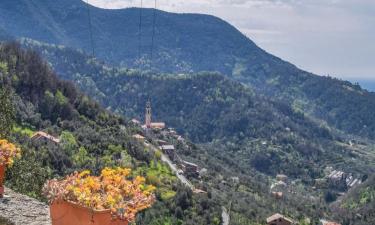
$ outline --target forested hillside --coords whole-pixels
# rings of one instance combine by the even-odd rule
[[[357,153],[329,127],[312,120],[302,113],[281,102],[259,95],[251,89],[237,82],[231,81],[218,73],[203,73],[192,75],[167,75],[157,76],[133,70],[119,69],[107,66],[86,56],[82,53],[69,48],[40,45],[34,42],[33,46],[49,58],[51,63],[64,79],[72,80],[88,93],[97,99],[109,109],[142,119],[146,100],[151,96],[153,104],[154,118],[158,120],[164,120],[192,139],[202,143],[209,143],[190,151],[178,149],[182,156],[207,167],[209,173],[203,177],[204,183],[202,188],[212,191],[212,199],[208,203],[217,202],[222,205],[228,204],[228,199],[232,199],[232,223],[237,225],[260,223],[269,215],[276,211],[281,211],[295,218],[302,219],[308,216],[316,220],[324,214],[333,215],[326,204],[308,196],[323,196],[324,192],[313,192],[310,188],[316,178],[323,176],[322,170],[327,165],[360,174],[373,172],[374,167],[372,154],[361,151]],[[291,187],[295,194],[287,196],[276,205],[270,206],[274,199],[269,194],[269,186],[273,183],[271,178],[277,173],[285,173],[298,181],[295,186]],[[182,217],[170,216],[178,211],[181,216],[181,209],[174,204],[169,204],[161,217],[151,209],[149,216],[145,216],[144,221],[149,221],[158,216],[158,221],[172,221]],[[191,202],[181,208],[189,218],[202,219],[189,211]],[[228,186],[222,183],[231,182],[232,177],[241,177],[240,182]],[[185,197],[190,195],[181,194],[175,197],[186,204]],[[200,201],[201,207],[206,208],[207,200]],[[166,207],[161,203],[155,207],[159,210]],[[96,157],[91,160],[95,170]],[[205,217],[214,222],[215,216]],[[104,151],[104,153],[112,156],[113,152]],[[221,210],[212,210],[213,215]],[[112,83],[119,84],[113,88]],[[268,207],[263,206],[269,201]],[[91,143],[86,146],[89,150]],[[252,207],[245,208],[251,203]],[[305,203],[301,204],[301,197]]]
[[[375,168],[375,94],[362,89],[359,85],[329,77],[318,76],[301,70],[293,65],[267,53],[230,24],[214,16],[193,14],[178,14],[137,8],[110,10],[93,7],[80,0],[50,0],[40,1],[18,0],[1,0],[0,5],[0,40],[19,39],[21,47],[14,43],[0,45],[0,101],[5,102],[0,115],[9,115],[9,119],[2,119],[0,131],[24,149],[23,157],[7,174],[7,185],[20,192],[41,199],[40,188],[46,179],[63,176],[76,170],[89,169],[96,173],[103,167],[124,166],[133,168],[134,175],[141,175],[157,187],[157,203],[138,217],[137,224],[157,225],[220,224],[221,205],[230,209],[231,225],[263,225],[266,217],[279,212],[305,224],[308,218],[315,225],[322,218],[333,219],[345,225],[368,225],[373,223],[373,188]],[[159,160],[161,156],[133,139],[132,134],[142,133],[141,129],[128,121],[133,117],[143,121],[145,103],[150,98],[154,121],[164,121],[187,140],[182,142],[158,132],[153,133],[155,139],[149,138],[148,143],[157,143],[157,139],[163,139],[174,145],[181,158],[198,164],[203,171],[200,178],[191,178],[192,182],[207,193],[197,195],[179,183],[174,173]],[[48,148],[30,140],[30,135],[41,130],[61,139],[61,144]],[[336,185],[330,178],[330,172],[338,170],[358,180],[358,185],[352,188],[345,184]],[[153,28],[155,28],[154,45],[151,47]],[[277,175],[287,176],[284,181],[278,179]]]
[[[203,143],[212,142],[221,144],[222,154],[227,154],[229,149],[235,152],[240,151],[233,157],[241,162],[243,171],[251,167],[256,167],[262,172],[273,174],[283,171],[292,175],[312,177],[319,176],[322,168],[329,163],[337,163],[337,166],[363,168],[365,164],[355,162],[357,159],[350,159],[354,155],[343,146],[335,144],[336,131],[326,124],[312,120],[299,109],[261,95],[238,82],[234,82],[217,73],[202,73],[194,75],[151,75],[151,73],[141,73],[135,70],[119,69],[107,66],[86,56],[82,53],[69,48],[49,46],[33,42],[26,42],[26,46],[31,46],[36,49],[49,59],[55,69],[64,79],[71,80],[78,84],[80,88],[113,111],[143,120],[145,102],[151,97],[154,107],[153,113],[156,119],[163,120],[185,134],[195,142]],[[318,167],[309,161],[319,160]],[[284,153],[274,154],[281,148]],[[370,160],[363,157],[362,162]],[[263,141],[268,144],[262,146]],[[265,150],[271,154],[264,154]]]
[[[174,174],[159,159],[154,153],[133,139],[132,134],[139,132],[139,128],[127,123],[126,120],[105,110],[92,100],[77,90],[71,82],[61,81],[42,59],[35,53],[22,50],[17,44],[0,44],[0,79],[1,121],[2,137],[7,137],[21,146],[23,155],[7,173],[7,185],[17,191],[42,200],[41,193],[42,186],[47,179],[64,176],[73,172],[88,169],[96,173],[105,167],[123,166],[133,168],[134,175],[142,175],[146,177],[147,181],[157,186],[157,202],[154,207],[139,215],[137,224],[219,224],[221,208],[208,195],[194,196],[191,191],[179,184]],[[60,139],[60,144],[45,144],[31,140],[31,135],[38,131],[44,131]],[[206,211],[202,212],[201,207],[208,207]]]
[[[293,65],[265,52],[234,27],[222,20],[213,16],[192,14],[178,14],[156,11],[155,34],[153,39],[154,10],[150,9],[142,9],[142,15],[141,34],[139,27],[139,21],[140,9],[135,8],[116,10],[110,10],[102,9],[91,6],[87,7],[86,3],[80,0],[58,1],[47,0],[42,2],[21,0],[17,1],[5,0],[0,3],[0,25],[8,34],[18,38],[27,37],[48,43],[59,44],[89,52],[93,49],[97,57],[110,65],[115,65],[130,68],[136,68],[171,73],[191,73],[205,71],[218,71],[233,80],[239,81],[252,87],[258,93],[286,101],[297,109],[326,122],[330,125],[347,133],[375,138],[375,115],[371,113],[374,109],[375,94],[362,90],[358,85],[328,77],[320,77],[299,69]],[[91,41],[88,11],[90,9],[93,43]],[[151,51],[153,55],[151,60]]]
[[[375,223],[374,210],[375,212],[375,176],[372,175],[361,185],[354,189],[338,203],[341,210],[339,215],[345,218],[346,223],[354,224],[358,225],[373,224]]]

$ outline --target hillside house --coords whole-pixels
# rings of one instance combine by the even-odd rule
[[[133,138],[141,142],[145,141],[145,137],[139,134],[136,134],[132,136]]]
[[[320,225],[342,225],[340,224],[335,222],[324,220],[320,220]]]
[[[160,130],[165,129],[166,125],[164,122],[154,122],[156,123],[151,123],[151,129],[153,129]]]
[[[342,189],[347,187],[347,181],[346,183],[347,175],[347,174],[342,171],[334,170],[328,175],[328,181],[330,186],[335,188]]]
[[[53,136],[42,131],[39,131],[35,133],[31,136],[31,139],[34,143],[50,145],[58,145],[60,143],[60,139]]]
[[[266,219],[268,225],[290,225],[295,224],[294,221],[286,217],[285,216],[278,213],[271,216]]]
[[[183,170],[185,174],[192,176],[198,177],[199,176],[199,172],[198,165],[195,164],[190,162],[184,161],[183,160],[181,164],[182,170]]]
[[[157,140],[157,143],[160,145],[158,146],[168,145],[168,142],[163,140],[159,140],[161,139]]]
[[[172,145],[163,145],[160,147],[164,154],[165,153],[172,161],[176,160],[176,156],[175,147]]]
[[[351,188],[358,184],[361,184],[361,181],[353,176],[352,174],[351,174],[347,176],[345,180],[346,184],[348,188]]]

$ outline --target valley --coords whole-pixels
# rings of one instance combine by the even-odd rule
[[[22,147],[23,155],[6,174],[6,187],[18,193],[29,196],[41,202],[47,202],[41,191],[46,180],[63,177],[76,171],[88,170],[97,175],[104,168],[126,167],[132,169],[132,177],[143,176],[148,184],[155,186],[155,202],[152,207],[139,213],[135,221],[136,225],[263,225],[279,219],[303,225],[319,225],[326,221],[336,221],[343,225],[374,225],[375,123],[375,93],[364,89],[360,85],[328,76],[319,76],[305,71],[263,50],[229,23],[213,16],[197,14],[179,14],[150,9],[134,8],[111,10],[97,8],[79,0],[56,1],[48,0],[42,2],[22,0],[17,2],[5,0],[0,3],[0,101],[4,106],[0,114],[1,138],[7,138]],[[88,9],[92,27],[86,27]],[[140,9],[142,22],[140,34],[138,22]],[[92,34],[92,43],[87,39]]]

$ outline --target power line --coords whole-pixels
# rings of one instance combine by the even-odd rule
[[[94,45],[93,36],[92,27],[91,12],[90,7],[89,0],[87,0],[87,6],[88,20],[89,26],[90,42],[92,50],[92,57],[95,57],[95,52]]]
[[[154,46],[155,30],[156,24],[156,20],[157,4],[157,0],[154,1],[153,19],[153,26],[152,35],[151,52],[151,56],[150,69],[154,68],[153,67],[153,60]]]
[[[142,21],[143,5],[143,0],[141,0],[140,12],[139,15],[140,13],[139,24],[139,35],[138,39],[139,37],[138,43],[139,41],[138,52],[138,60],[140,60],[141,56],[141,52],[142,36]]]

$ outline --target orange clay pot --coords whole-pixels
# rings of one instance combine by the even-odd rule
[[[0,165],[0,199],[3,196],[4,192],[4,188],[3,184],[5,177],[5,169],[6,169],[5,165]]]
[[[76,204],[71,202],[63,201],[54,201],[50,206],[50,214],[52,222],[52,225],[128,225],[128,221],[125,221],[118,219],[112,217],[110,210],[105,210],[99,211],[90,209]]]

